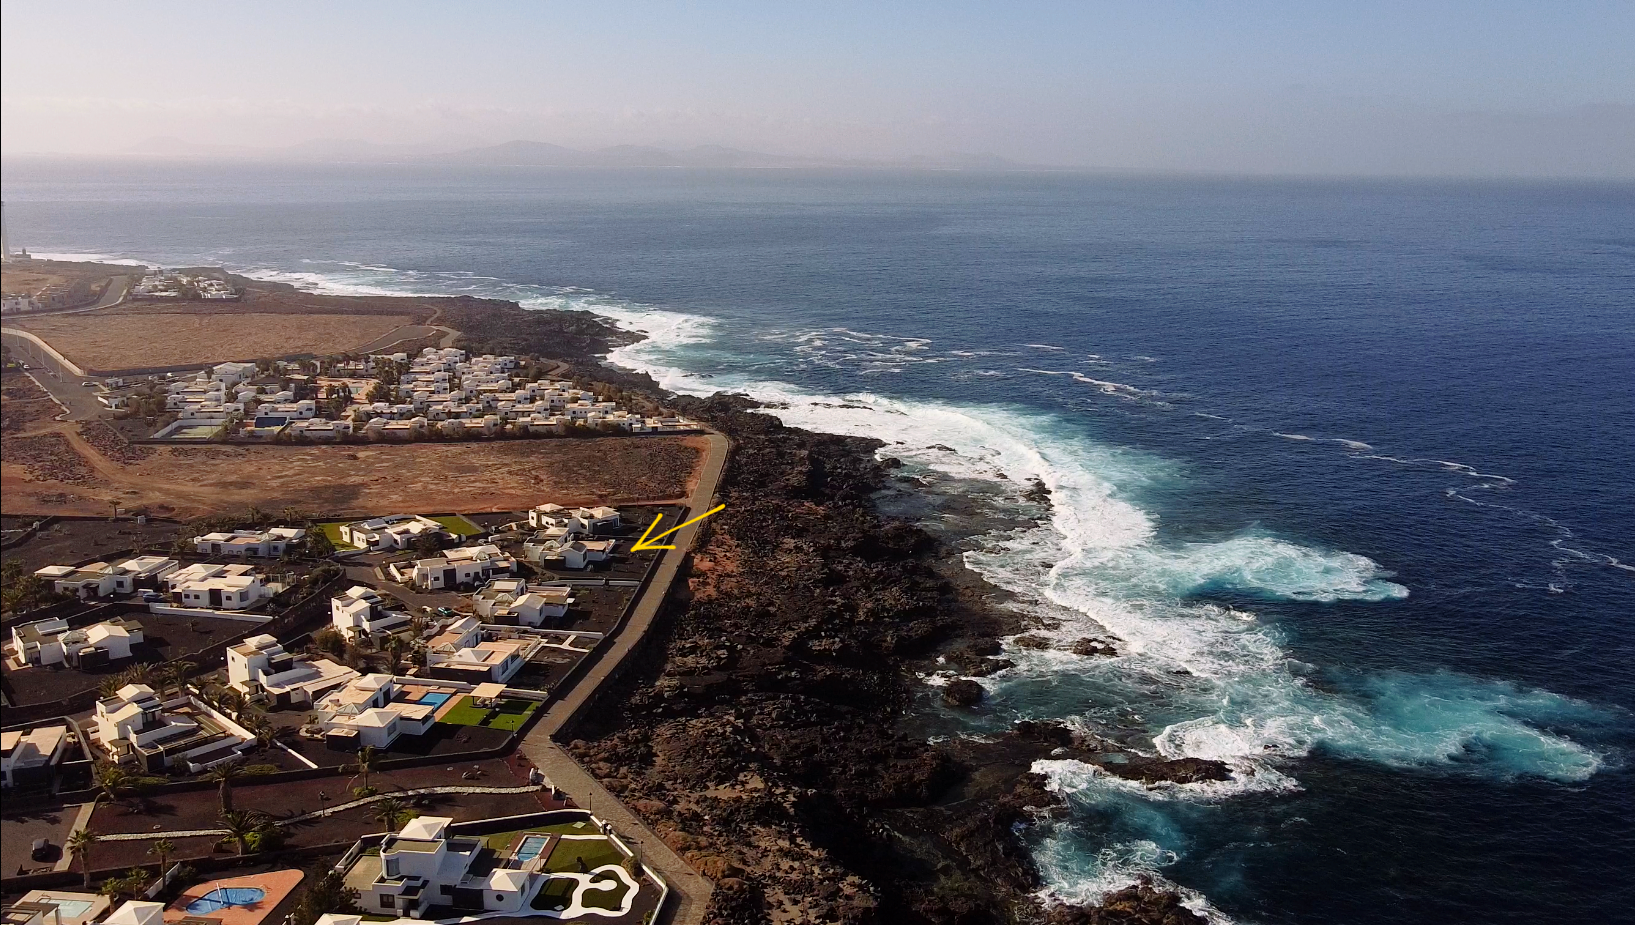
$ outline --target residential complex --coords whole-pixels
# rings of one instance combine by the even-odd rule
[[[84,670],[101,668],[127,660],[133,656],[132,647],[144,641],[142,626],[137,622],[120,618],[101,621],[73,629],[66,620],[57,618],[14,626],[11,633],[10,655],[12,664],[21,667],[32,665],[48,667],[58,665]]]
[[[331,622],[333,627],[349,640],[367,639],[406,628],[412,619],[408,613],[386,609],[384,600],[378,592],[366,586],[358,585],[331,599]]]
[[[180,566],[176,560],[160,556],[148,555],[135,557],[115,563],[98,562],[83,566],[48,565],[35,571],[35,576],[51,583],[56,592],[86,599],[131,593],[140,588],[157,588],[163,580]]]
[[[289,546],[300,541],[305,535],[305,529],[276,527],[263,530],[240,530],[210,533],[195,538],[194,543],[197,552],[202,555],[253,557],[269,558],[281,556]]]
[[[46,725],[27,730],[0,731],[0,775],[6,788],[36,786],[49,783],[54,768],[62,759],[70,741],[69,729],[62,725]]]
[[[357,548],[370,550],[407,549],[412,547],[416,541],[424,537],[442,541],[451,541],[455,537],[442,524],[430,518],[416,514],[397,514],[344,524],[338,530],[343,543]]]
[[[129,684],[95,704],[93,735],[98,746],[116,763],[134,762],[140,769],[154,773],[175,766],[196,773],[238,757],[255,737],[236,723],[189,695],[167,702],[161,700],[153,687],[145,684]]]
[[[285,650],[273,635],[257,634],[227,649],[228,680],[231,687],[249,697],[264,697],[269,705],[276,708],[300,707],[312,704],[328,691],[357,679],[360,673],[326,658],[307,659]]]
[[[436,557],[388,564],[388,570],[397,581],[427,590],[450,590],[461,587],[471,587],[483,584],[496,576],[514,574],[517,566],[516,560],[491,544],[451,549]]]

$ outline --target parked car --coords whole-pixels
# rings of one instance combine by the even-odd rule
[[[141,592],[141,600],[146,603],[161,602],[165,600],[165,596],[160,592],[152,590],[145,590]]]

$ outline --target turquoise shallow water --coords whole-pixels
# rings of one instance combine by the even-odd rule
[[[966,559],[1063,641],[1094,633],[1117,640],[1118,659],[1016,648],[1017,669],[988,679],[989,702],[974,716],[942,714],[928,678],[925,722],[938,734],[987,734],[1020,717],[1060,717],[1149,753],[1221,758],[1237,770],[1226,785],[1146,790],[1067,761],[1043,765],[1074,811],[1034,846],[1053,896],[1089,899],[1145,871],[1168,879],[1221,919],[1268,922],[1625,921],[1632,898],[1621,872],[1635,866],[1631,782],[1635,497],[1635,190],[1626,185],[1117,180],[1043,175],[638,171],[443,172],[392,168],[60,167],[7,160],[4,191],[13,235],[37,251],[106,254],[175,265],[207,261],[328,291],[469,293],[600,312],[651,336],[614,357],[684,392],[738,389],[770,402],[793,424],[879,437],[931,491],[1041,522],[984,536]],[[1017,490],[1035,477],[1053,488],[1049,512],[1030,507]],[[946,504],[922,512],[938,528]]]

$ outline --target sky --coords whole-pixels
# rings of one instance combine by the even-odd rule
[[[322,138],[441,151],[524,139],[584,148],[627,143],[677,148],[708,144],[786,155],[889,159],[916,155],[993,154],[1024,163],[1113,171],[1274,174],[1635,177],[1635,2],[1436,2],[1221,2],[1174,0],[1135,2],[748,3],[360,2],[336,3],[8,2],[0,10],[0,148],[7,154],[121,155],[135,150],[276,151]]]

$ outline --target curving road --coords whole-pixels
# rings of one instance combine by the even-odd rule
[[[697,873],[636,816],[557,745],[554,738],[589,701],[601,683],[613,675],[649,632],[699,533],[699,523],[681,529],[671,541],[675,548],[664,552],[653,577],[627,623],[595,665],[566,696],[554,704],[526,737],[520,749],[557,786],[573,797],[576,804],[613,823],[621,832],[636,833],[643,849],[644,861],[666,877],[676,898],[667,921],[689,925],[701,924],[713,887],[709,880]],[[706,436],[708,447],[700,468],[698,481],[687,500],[688,517],[712,508],[731,446],[726,436],[711,431]]]

